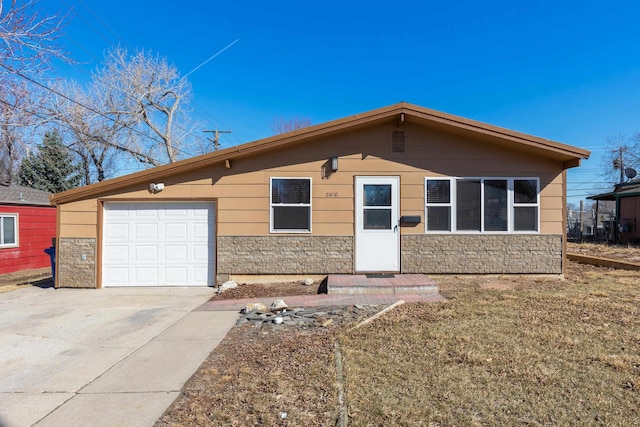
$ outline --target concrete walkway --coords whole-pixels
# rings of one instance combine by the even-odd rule
[[[0,426],[148,426],[153,424],[178,395],[182,386],[235,323],[239,314],[234,311],[192,311],[207,301],[214,291],[208,288],[139,288],[94,290],[60,289],[30,287],[0,294]]]

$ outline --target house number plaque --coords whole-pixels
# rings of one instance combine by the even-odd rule
[[[326,192],[326,196],[324,197],[329,198],[337,198],[338,196],[338,192]]]

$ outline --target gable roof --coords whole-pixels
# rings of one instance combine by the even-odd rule
[[[25,205],[33,205],[50,206],[49,198],[51,193],[44,191],[22,186],[0,184],[0,204]]]
[[[94,196],[106,191],[112,191],[117,189],[219,163],[252,155],[263,151],[275,149],[334,133],[338,133],[378,123],[393,121],[399,123],[409,122],[483,140],[489,143],[508,146],[562,161],[565,168],[578,167],[581,159],[589,158],[590,152],[580,148],[491,125],[473,120],[421,107],[405,102],[401,102],[390,106],[300,129],[290,132],[262,139],[142,171],[56,194],[51,197],[51,203],[58,204]]]

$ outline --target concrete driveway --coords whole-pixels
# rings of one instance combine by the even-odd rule
[[[0,294],[0,427],[27,426],[148,426],[153,424],[178,395],[181,387],[234,324],[238,316],[234,311],[192,311],[214,294],[211,288],[116,288],[96,290],[80,289],[59,289],[30,287]]]

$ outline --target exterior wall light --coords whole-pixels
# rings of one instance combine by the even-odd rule
[[[153,194],[155,194],[163,190],[164,188],[164,183],[150,183],[149,187],[149,191]]]
[[[338,169],[338,157],[336,156],[330,158],[330,164],[331,170],[332,172],[336,172]]]

